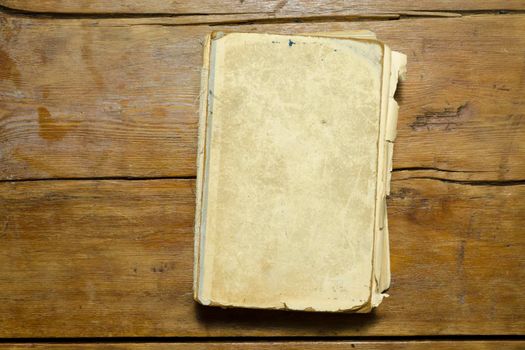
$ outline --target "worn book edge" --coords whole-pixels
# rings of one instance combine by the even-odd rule
[[[390,286],[391,277],[390,270],[389,237],[386,198],[390,191],[390,184],[392,167],[394,140],[395,142],[398,113],[398,106],[394,98],[398,80],[404,80],[406,76],[406,55],[392,50],[384,44],[383,76],[381,102],[380,131],[378,142],[378,165],[376,195],[376,219],[374,233],[374,240],[375,244],[373,258],[373,264],[372,299],[370,308],[377,307],[388,294],[384,293]],[[371,310],[362,310],[366,313]]]

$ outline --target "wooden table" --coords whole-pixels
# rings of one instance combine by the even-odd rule
[[[259,2],[249,0],[185,1],[128,0],[120,1],[0,0],[0,336],[7,348],[24,349],[37,342],[36,348],[117,349],[265,349],[270,348],[303,349],[424,349],[525,348],[525,303],[523,287],[525,275],[525,2],[517,0],[419,1],[368,0],[313,2],[299,0]],[[292,33],[370,28],[394,49],[408,54],[408,79],[397,91],[400,110],[389,213],[393,281],[389,298],[372,314],[360,315],[241,310],[200,307],[192,300],[193,226],[196,137],[202,40],[211,30]]]

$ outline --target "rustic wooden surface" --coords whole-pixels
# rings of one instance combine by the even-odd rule
[[[398,338],[384,342],[145,344],[76,344],[80,348],[192,349],[197,348],[349,348],[375,349],[470,348],[524,348],[524,341],[504,341],[504,337],[525,335],[525,308],[521,296],[525,273],[525,125],[525,18],[523,1],[355,1],[352,5],[336,0],[309,6],[303,1],[164,2],[143,0],[114,1],[2,0],[0,4],[0,281],[0,338],[72,337],[341,336],[441,336],[429,343]],[[195,159],[201,40],[211,30],[292,33],[369,28],[393,48],[409,55],[408,79],[397,91],[400,110],[389,211],[393,282],[389,298],[370,315],[325,314],[207,308],[196,305],[191,298]],[[38,344],[41,349],[67,347],[72,344]],[[459,343],[443,341],[449,336],[469,336]],[[496,336],[501,340],[472,341],[477,336]],[[34,344],[3,344],[8,348],[26,348]]]
[[[59,19],[15,17],[3,14],[0,41],[1,82],[0,139],[4,147],[0,157],[0,179],[101,177],[128,176],[139,177],[194,176],[202,39],[207,32],[221,29],[245,31],[296,32],[369,28],[396,49],[406,53],[409,61],[407,82],[401,85],[398,96],[401,105],[394,162],[396,169],[425,168],[427,175],[459,180],[524,180],[525,116],[525,54],[524,15],[484,15],[455,18],[407,19],[369,22],[299,23],[217,26],[179,26],[170,19]],[[433,169],[449,170],[433,175]]]
[[[525,271],[524,266],[525,186],[480,186],[450,183],[427,179],[399,179],[395,174],[389,210],[391,233],[392,285],[389,298],[373,314],[359,315],[223,309],[197,306],[192,299],[192,288],[194,180],[118,180],[9,182],[0,183],[0,203],[2,236],[0,242],[0,281],[3,287],[0,296],[0,337],[197,336],[355,335],[364,336],[482,334],[519,335],[525,330],[525,308],[521,295]]]
[[[302,17],[306,14],[325,15],[337,15],[343,13],[368,13],[419,11],[472,11],[495,10],[525,10],[525,3],[520,0],[467,0],[463,1],[447,0],[428,0],[422,1],[400,0],[395,1],[387,0],[360,0],[351,2],[340,0],[321,1],[295,0],[270,0],[266,1],[246,0],[233,0],[215,1],[211,0],[197,1],[177,1],[133,0],[111,1],[103,0],[75,1],[69,0],[1,0],[0,5],[13,9],[36,12],[105,14],[112,13],[136,14],[235,14],[258,13],[279,16],[289,14],[296,14]]]

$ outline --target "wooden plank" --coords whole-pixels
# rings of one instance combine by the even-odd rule
[[[501,186],[471,186],[431,180],[397,178],[396,173],[389,205],[393,281],[389,298],[372,314],[332,314],[240,309],[225,309],[199,306],[192,299],[194,180],[53,181],[5,182],[0,184],[0,311],[0,337],[94,337],[117,336],[328,336],[336,335],[359,336],[525,334],[525,308],[521,296],[525,273],[524,237],[525,185]]]
[[[342,0],[329,1],[283,0],[258,1],[254,0],[230,0],[218,2],[209,0],[205,1],[182,1],[130,0],[110,2],[103,0],[75,1],[51,0],[1,0],[0,5],[13,9],[37,12],[68,13],[114,13],[139,14],[148,13],[191,14],[195,13],[204,14],[257,13],[271,14],[276,16],[290,14],[307,14],[311,13],[329,15],[339,14],[346,11],[357,13],[409,11],[462,11],[485,10],[520,10],[525,9],[523,2],[518,0],[469,0],[465,1],[443,0],[431,0],[417,2],[406,0],[397,1],[379,0],[364,0],[354,1],[350,4]]]
[[[369,350],[416,350],[433,349],[437,350],[454,349],[468,350],[495,349],[517,350],[525,348],[525,341],[503,341],[496,341],[337,341],[333,342],[321,341],[312,341],[308,342],[302,341],[272,342],[231,342],[215,343],[211,342],[199,343],[130,343],[123,344],[113,343],[79,344],[5,344],[4,349],[15,350],[33,349],[40,350],[60,349],[87,350],[122,350],[126,349],[135,350],[215,350],[238,349],[254,350],[279,349],[287,350],[314,349],[344,350],[348,349]]]
[[[525,66],[523,27],[525,23],[525,15],[487,15],[440,19],[412,19],[388,21],[287,23],[219,26],[179,26],[178,18],[130,19],[73,19],[23,18],[0,15],[0,141],[3,147],[0,153],[0,179],[130,176],[136,177],[163,176],[194,176],[202,37],[212,30],[225,30],[292,33],[368,28],[374,31],[394,48],[408,54],[408,81],[400,86],[398,97],[401,106],[394,163],[396,168],[423,168],[452,170],[441,175],[449,178],[468,180],[524,180],[525,166],[522,157],[525,147],[525,101],[525,78],[519,67]]]
[[[198,64],[183,63],[180,58],[189,56],[196,59],[199,45],[198,41],[188,41],[186,36],[173,36],[166,30],[150,30],[146,27],[127,28],[86,31],[80,22],[64,22],[58,27],[39,22],[30,30],[32,21],[24,21],[24,29],[17,29],[21,22],[4,18],[1,28],[0,78],[0,141],[3,145],[0,157],[0,172],[2,178],[47,177],[141,176],[193,175],[195,171],[197,91]],[[179,56],[179,60],[173,61],[173,55]]]

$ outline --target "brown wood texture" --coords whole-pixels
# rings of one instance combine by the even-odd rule
[[[0,298],[0,337],[207,336],[257,336],[330,335],[389,336],[396,335],[523,334],[525,330],[525,309],[521,295],[525,272],[524,265],[525,185],[495,186],[457,184],[427,179],[399,179],[395,177],[389,205],[393,281],[389,298],[372,314],[333,314],[212,308],[199,306],[192,299],[194,180],[128,180],[5,182],[0,184],[0,283],[3,289]]]
[[[462,341],[458,342],[446,341],[369,341],[344,341],[328,342],[324,341],[298,342],[294,341],[282,342],[269,341],[264,343],[258,342],[244,342],[204,343],[193,343],[175,344],[157,343],[153,344],[149,343],[139,344],[135,343],[127,344],[109,344],[105,343],[89,344],[7,344],[3,348],[11,350],[22,350],[26,349],[47,350],[55,349],[90,350],[94,349],[99,350],[122,350],[126,349],[135,350],[195,350],[199,349],[208,350],[218,350],[235,349],[258,350],[276,349],[293,350],[308,350],[312,349],[341,350],[345,349],[368,350],[423,350],[430,349],[443,350],[447,349],[476,350],[491,350],[495,349],[516,350],[525,348],[525,341]]]
[[[5,14],[0,16],[0,140],[3,146],[0,155],[0,179],[104,177],[123,176],[139,177],[194,176],[202,38],[212,30],[300,32],[367,28],[373,30],[393,48],[408,54],[408,81],[400,85],[398,96],[401,105],[394,163],[397,169],[424,168],[425,176],[435,176],[464,181],[511,181],[524,179],[525,116],[525,56],[524,15],[488,15],[433,19],[405,19],[388,21],[195,26],[177,25],[178,18],[134,19],[59,19],[13,17]]]
[[[200,14],[223,14],[262,13],[276,16],[291,14],[298,14],[302,15],[311,13],[329,15],[340,14],[344,12],[364,13],[377,12],[420,11],[437,11],[510,10],[525,10],[525,4],[519,0],[468,0],[464,1],[446,0],[434,0],[418,1],[402,0],[398,1],[380,0],[359,0],[350,2],[341,0],[320,1],[296,0],[281,0],[259,1],[254,0],[198,1],[177,1],[133,0],[115,1],[99,0],[77,1],[71,0],[1,0],[0,5],[14,9],[37,12],[72,13],[139,13]]]
[[[311,7],[302,2],[164,2],[144,1],[105,2],[2,0],[0,5],[31,11],[80,13],[76,15],[50,17],[5,11],[0,14],[0,281],[0,337],[208,336],[292,336],[525,335],[525,307],[520,299],[525,278],[524,234],[525,216],[525,101],[525,14],[469,15],[452,18],[397,18],[407,11],[448,11],[521,10],[522,1],[430,1],[410,2],[360,1],[350,5],[336,0]],[[397,92],[400,109],[389,212],[393,282],[389,298],[371,315],[357,315],[207,308],[196,305],[192,299],[194,182],[195,168],[196,135],[202,38],[212,30],[296,33],[371,28],[394,49],[408,54],[408,79]],[[490,348],[494,347],[523,348],[523,342],[426,342],[358,343],[363,349],[442,347]],[[187,16],[132,17],[132,13],[179,13]],[[197,347],[201,345],[137,344],[133,347]],[[76,345],[80,347],[128,348],[131,344]],[[356,14],[372,15],[377,20],[348,21]],[[320,347],[348,347],[349,343],[326,342]],[[308,345],[288,342],[282,347],[303,348]],[[211,348],[230,348],[230,344],[205,344]],[[90,15],[121,13],[121,18]],[[300,17],[305,23],[290,23],[293,16]],[[450,16],[441,13],[409,15]],[[68,347],[42,344],[37,347]],[[252,348],[272,345],[257,343]]]

